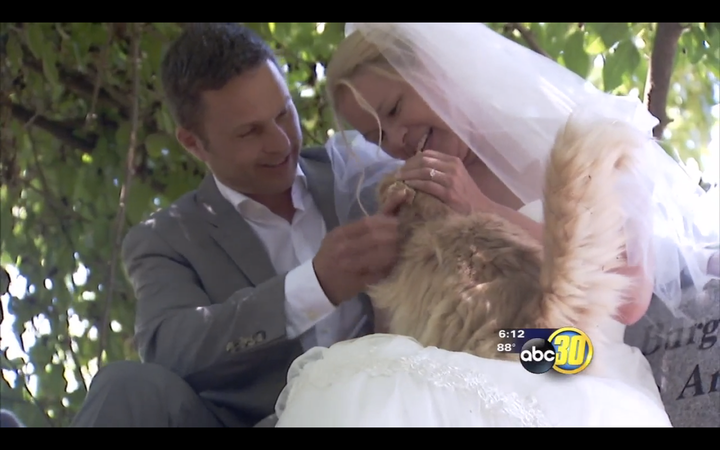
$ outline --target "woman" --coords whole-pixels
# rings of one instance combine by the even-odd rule
[[[382,175],[399,166],[381,155],[372,156],[363,141],[376,142],[392,158],[406,161],[400,172],[409,185],[439,198],[459,212],[494,211],[540,238],[541,227],[538,213],[544,163],[556,134],[571,112],[589,106],[593,114],[632,122],[649,131],[657,122],[636,103],[604,95],[567,70],[477,24],[354,24],[357,29],[342,43],[327,70],[328,90],[338,115],[364,137],[350,142],[342,132],[328,145],[337,173],[336,201],[341,219],[346,219],[354,193],[342,188],[360,183],[368,187]],[[624,325],[634,323],[645,313],[653,287],[649,260],[651,219],[664,218],[658,211],[693,219],[678,203],[647,211],[648,197],[669,194],[667,186],[640,175],[632,186],[608,186],[636,193],[636,197],[627,196],[628,274],[641,282],[618,319],[617,345],[613,353],[616,370],[606,378],[582,376],[560,378],[527,374],[519,364],[488,360],[432,348],[423,349],[413,340],[398,336],[376,335],[309,352],[295,362],[289,376],[289,383],[278,404],[279,426],[374,426],[527,426],[550,425],[603,426],[669,426],[646,360],[636,350],[622,344]],[[655,290],[672,294],[672,278],[656,276]],[[700,271],[686,260],[690,272],[700,282]],[[672,174],[672,167],[655,165],[666,172]],[[647,163],[666,164],[662,157]]]

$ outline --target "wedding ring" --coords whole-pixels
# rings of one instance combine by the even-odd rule
[[[436,169],[432,168],[429,175],[430,175],[431,179],[435,176],[437,172]]]

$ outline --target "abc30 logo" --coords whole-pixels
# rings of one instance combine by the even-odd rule
[[[556,330],[547,340],[540,338],[530,339],[523,346],[520,353],[520,362],[526,370],[535,374],[543,374],[553,369],[559,373],[568,374],[578,374],[587,368],[593,357],[593,347],[590,339],[585,333],[575,328],[566,327]]]

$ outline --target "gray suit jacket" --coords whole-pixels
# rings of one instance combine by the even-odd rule
[[[136,340],[142,361],[159,364],[184,377],[226,426],[252,426],[274,412],[275,401],[285,384],[288,367],[303,351],[298,339],[289,340],[286,335],[285,298],[284,290],[285,274],[276,274],[261,241],[232,205],[223,198],[210,174],[197,190],[186,194],[167,209],[156,212],[147,220],[131,229],[123,242],[123,261],[137,299],[136,324]],[[328,231],[338,225],[334,204],[333,174],[326,151],[322,148],[303,149],[300,162],[312,195],[325,220]],[[349,339],[373,332],[372,309],[366,296],[362,296],[363,314]]]

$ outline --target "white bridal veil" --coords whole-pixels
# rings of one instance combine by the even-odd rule
[[[658,122],[637,98],[615,96],[604,93],[568,69],[504,37],[479,23],[347,23],[346,34],[357,32],[379,47],[384,56],[453,130],[525,204],[541,200],[545,164],[557,133],[572,113],[607,117],[632,123],[648,134],[648,145],[641,149],[643,166],[619,187],[626,193],[627,227],[630,262],[636,264],[649,256],[651,240],[654,257],[655,294],[666,303],[677,316],[685,315],[681,303],[681,273],[700,290],[711,278],[706,274],[707,248],[718,245],[719,220],[717,213],[708,215],[707,210],[716,211],[718,202],[717,189],[707,195],[652,138],[652,130]],[[356,133],[346,132],[344,138],[339,132],[327,143],[337,175],[336,200],[341,221],[345,218],[356,196],[355,186],[362,179],[365,188],[401,164],[383,153]],[[349,140],[352,150],[345,149]]]

